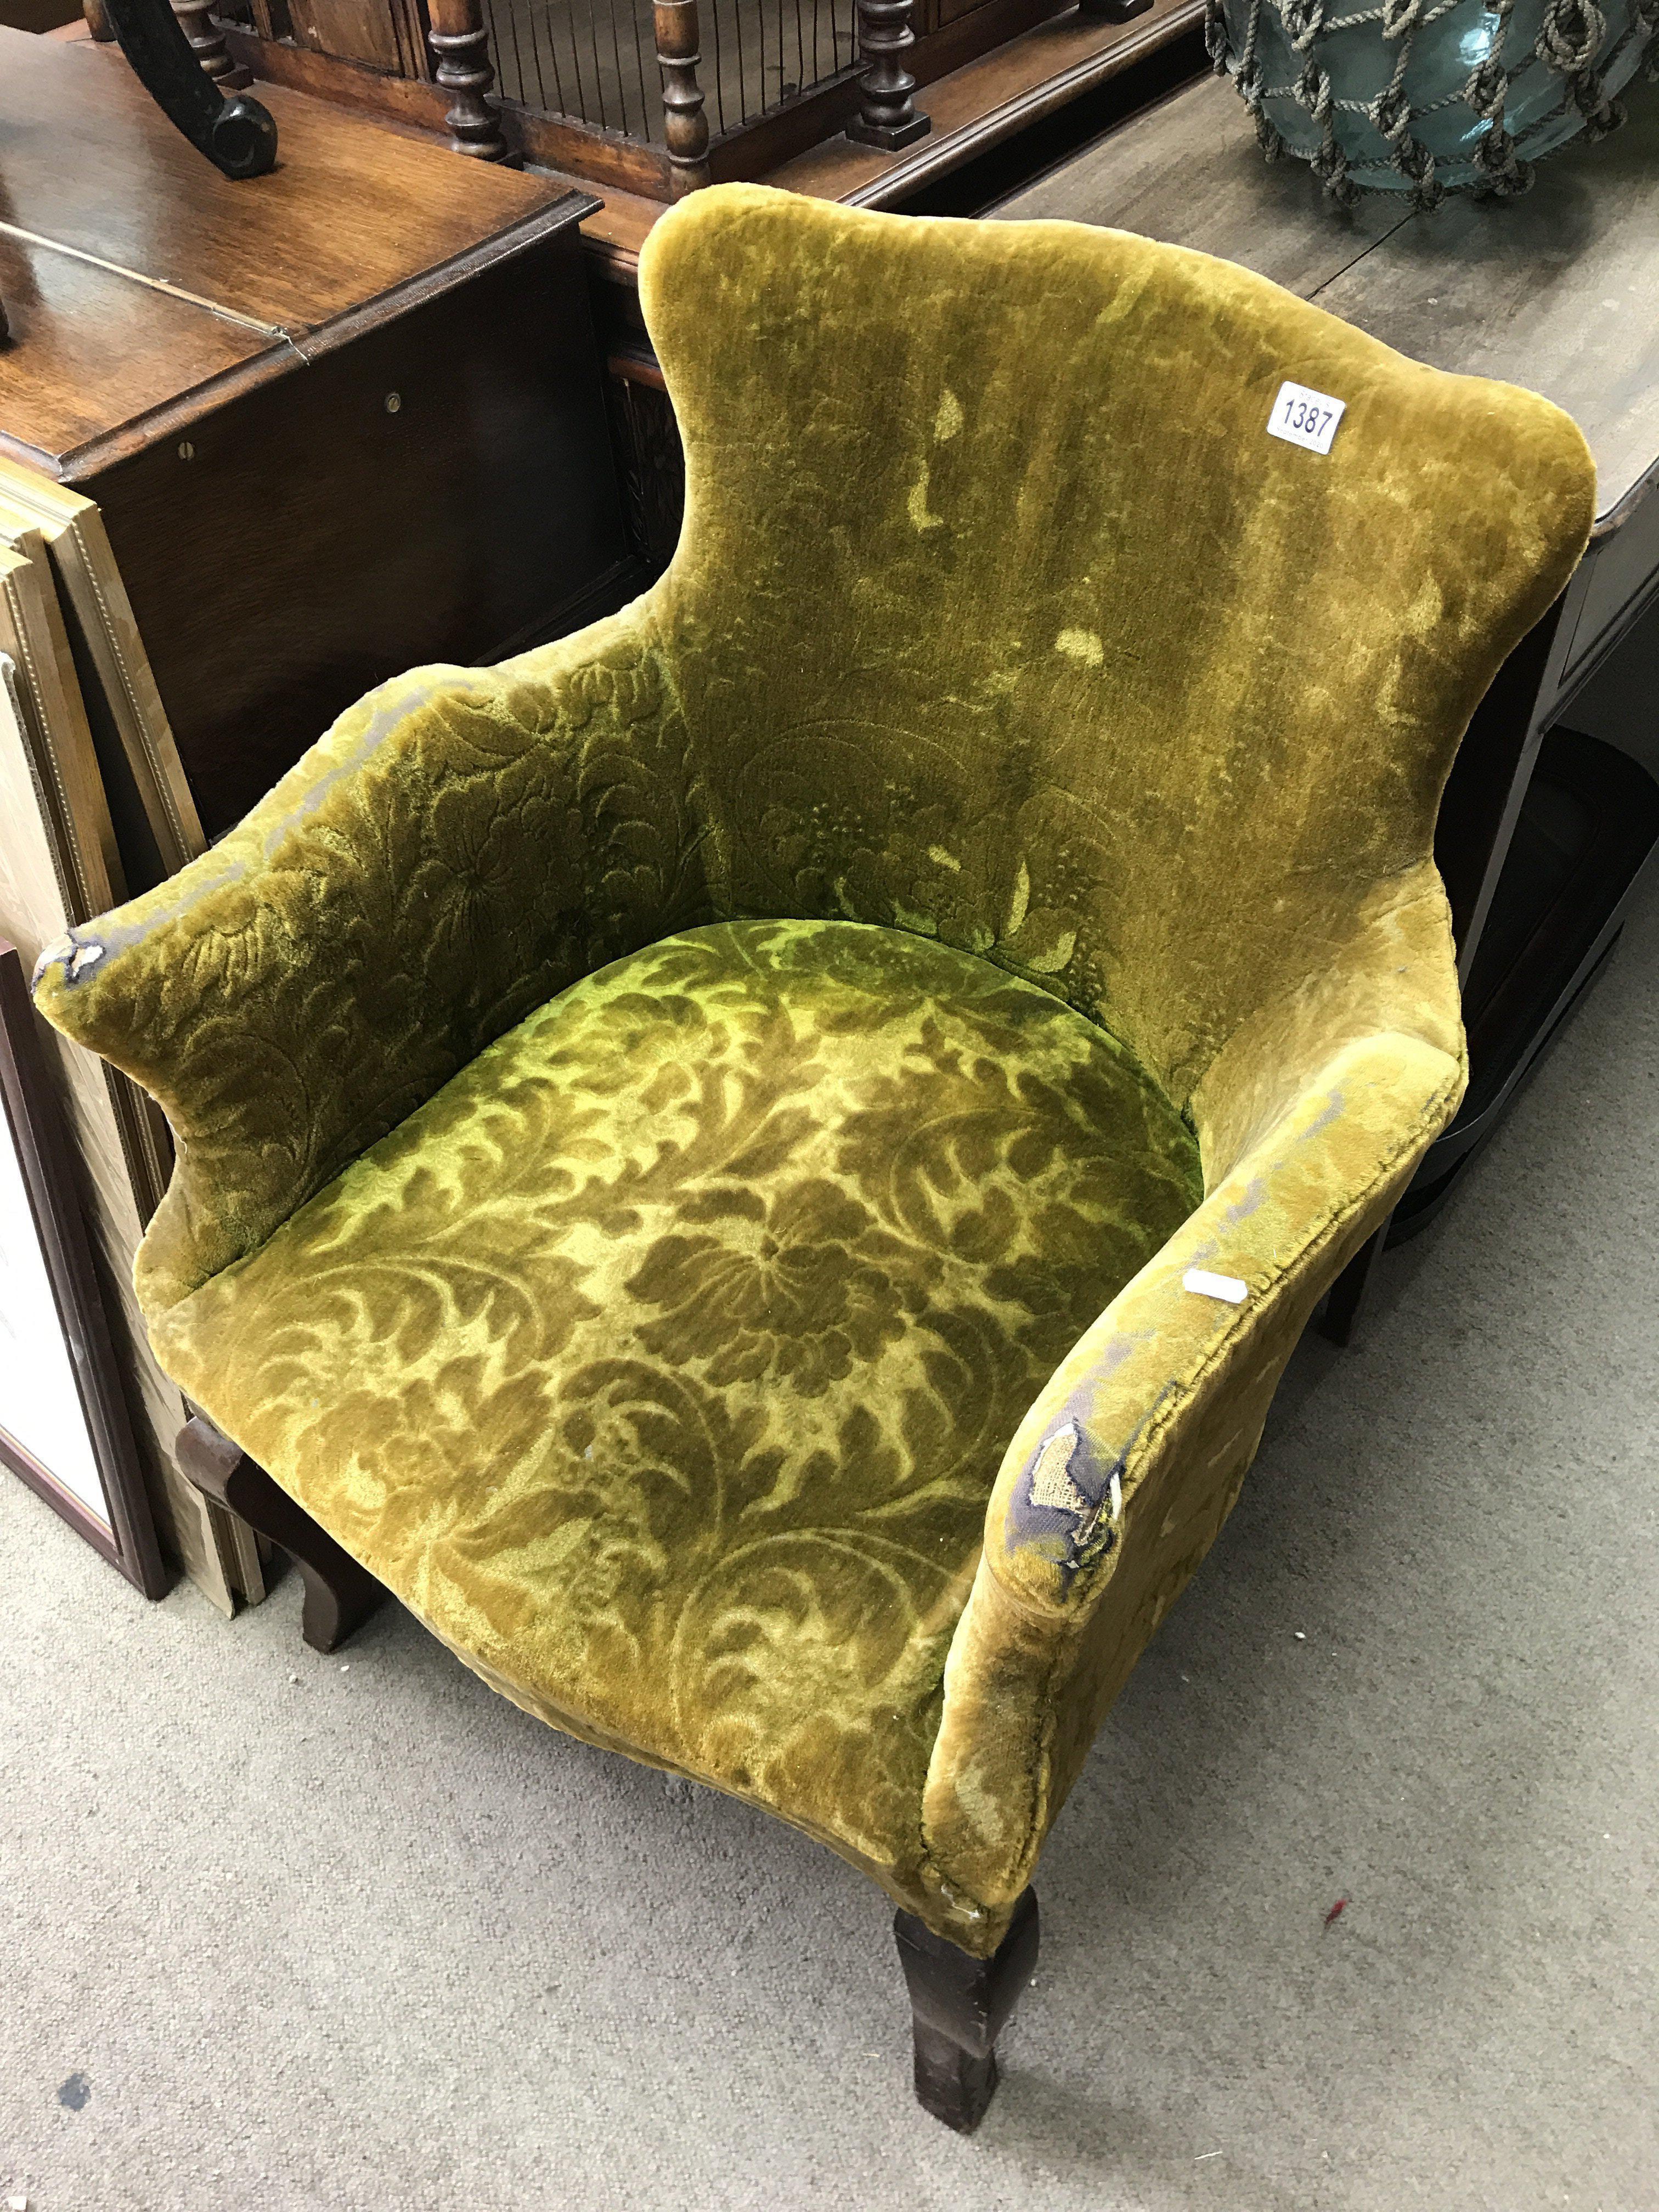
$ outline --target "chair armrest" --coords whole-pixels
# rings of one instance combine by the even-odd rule
[[[989,1505],[982,1557],[945,1666],[944,1708],[923,1800],[927,1861],[940,1896],[940,1928],[976,1950],[993,1947],[1106,1711],[1167,1609],[1202,1559],[1238,1494],[1282,1370],[1320,1295],[1394,1206],[1430,1143],[1454,1115],[1467,1079],[1464,1061],[1415,1036],[1387,1033],[1346,1045],[1255,1141],[1159,1254],[1134,1278],[1054,1373],[1008,1446]],[[1190,1268],[1243,1280],[1248,1295],[1235,1305],[1183,1287]]]
[[[179,1144],[176,1172],[138,1256],[137,1285],[152,1316],[251,1251],[364,1149],[396,1126],[487,1045],[553,994],[643,942],[707,916],[696,836],[688,808],[683,724],[661,662],[649,597],[582,632],[490,669],[430,666],[393,679],[351,708],[233,832],[172,879],[50,947],[37,969],[36,1004],[58,1027],[127,1072],[161,1103]]]

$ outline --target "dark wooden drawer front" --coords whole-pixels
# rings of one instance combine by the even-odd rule
[[[82,486],[100,502],[208,834],[222,833],[365,690],[414,664],[489,659],[556,626],[558,614],[623,562],[623,531],[574,226],[200,418],[188,429],[189,459],[173,439],[116,465]]]

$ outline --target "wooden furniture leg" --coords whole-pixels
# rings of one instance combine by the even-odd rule
[[[913,0],[855,0],[857,50],[865,67],[860,82],[860,112],[844,126],[847,138],[894,151],[910,144],[931,131],[931,119],[915,106],[915,79],[903,65],[903,57],[915,43],[912,25]]]
[[[1359,1320],[1367,1301],[1373,1279],[1387,1242],[1388,1228],[1386,1222],[1359,1249],[1332,1285],[1327,1296],[1319,1325],[1322,1334],[1334,1344],[1345,1348],[1352,1346]]]
[[[920,1919],[901,1910],[895,1917],[895,1936],[913,2005],[915,2087],[918,2100],[929,2112],[961,2134],[972,2133],[983,2118],[998,2083],[994,2043],[1036,1967],[1039,1947],[1039,1917],[1036,1893],[1028,1888],[1017,1905],[1008,1932],[996,1952],[988,1959],[977,1959],[928,1929]]]
[[[179,1433],[176,1450],[180,1468],[198,1491],[240,1516],[293,1559],[305,1586],[301,1630],[306,1644],[322,1653],[331,1653],[347,1640],[388,1595],[385,1587],[344,1550],[253,1461],[204,1414],[197,1413]]]

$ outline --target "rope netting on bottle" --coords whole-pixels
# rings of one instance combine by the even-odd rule
[[[1624,122],[1623,105],[1605,93],[1604,82],[1634,40],[1642,46],[1649,77],[1659,76],[1659,0],[1638,0],[1622,33],[1603,52],[1608,22],[1597,0],[1546,0],[1540,30],[1530,47],[1511,59],[1508,39],[1516,0],[1486,0],[1492,23],[1489,48],[1459,88],[1425,106],[1413,106],[1403,88],[1417,42],[1464,0],[1392,0],[1346,15],[1334,12],[1324,0],[1238,0],[1231,10],[1222,0],[1206,0],[1206,45],[1218,75],[1231,70],[1269,161],[1288,149],[1266,106],[1273,99],[1294,100],[1321,132],[1310,163],[1332,199],[1348,205],[1366,188],[1339,138],[1336,118],[1345,113],[1366,118],[1387,144],[1387,164],[1398,173],[1415,209],[1427,211],[1446,197],[1434,154],[1413,129],[1425,117],[1462,104],[1486,127],[1465,157],[1474,173],[1463,188],[1506,198],[1528,190],[1534,174],[1525,152],[1565,116],[1576,109],[1584,137],[1597,140]],[[1395,53],[1389,82],[1370,100],[1340,97],[1321,58],[1333,36],[1367,27]],[[1512,86],[1540,68],[1560,80],[1560,99],[1514,136],[1505,125]],[[1267,82],[1259,38],[1264,9],[1271,9],[1302,67],[1298,76],[1279,86]],[[1236,41],[1228,13],[1243,18],[1243,39]]]

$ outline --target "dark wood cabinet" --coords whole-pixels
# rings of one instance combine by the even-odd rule
[[[272,176],[233,183],[219,176],[166,124],[116,53],[0,31],[0,283],[13,333],[0,357],[0,447],[98,500],[125,579],[207,834],[229,827],[343,709],[375,682],[423,660],[489,661],[607,611],[641,580],[626,546],[577,232],[593,201],[556,181],[457,161],[439,148],[278,87],[269,93],[282,150]]]

